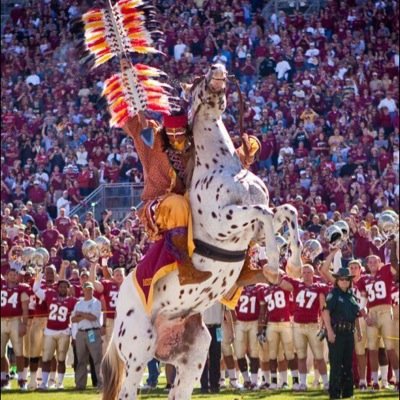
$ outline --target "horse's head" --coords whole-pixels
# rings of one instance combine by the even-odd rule
[[[194,83],[190,85],[184,84],[182,86],[186,100],[190,103],[188,119],[189,117],[189,125],[193,127],[194,119],[201,114],[203,118],[213,118],[218,119],[224,111],[226,107],[226,97],[225,93],[227,78],[227,72],[225,66],[222,64],[215,64],[210,67],[207,73],[203,76],[195,79]]]

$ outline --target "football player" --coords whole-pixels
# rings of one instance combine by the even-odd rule
[[[96,264],[92,263],[90,267],[89,281],[91,281],[94,285],[96,295],[102,295],[105,315],[103,318],[103,326],[105,329],[105,336],[103,342],[103,349],[104,355],[113,331],[116,306],[116,303],[120,286],[125,277],[125,268],[115,268],[112,272],[111,279],[103,279],[100,281],[96,281]],[[109,272],[107,266],[103,266],[103,276],[108,276]]]
[[[42,275],[40,272],[35,280],[33,289],[37,297],[46,303],[48,307],[49,313],[44,334],[42,361],[42,383],[40,387],[41,390],[48,390],[48,380],[50,372],[51,362],[56,350],[58,365],[58,376],[57,389],[63,389],[63,381],[65,373],[65,361],[70,342],[71,329],[70,328],[70,316],[76,304],[76,299],[68,295],[70,285],[67,280],[58,280],[56,290],[50,288],[43,290],[40,286]]]
[[[396,278],[396,280],[392,287],[392,293],[391,293],[393,312],[393,320],[394,330],[395,332],[399,332],[399,278],[397,273]],[[397,341],[395,348],[396,353],[399,358],[399,342]]]
[[[289,304],[291,292],[283,289],[277,285],[271,285],[269,286],[263,285],[259,292],[260,312],[260,318],[261,322],[267,320],[267,337],[269,352],[269,364],[271,372],[271,382],[270,389],[277,389],[278,350],[281,343],[282,344],[284,353],[292,373],[293,383],[293,388],[297,390],[299,385],[298,376],[297,363],[295,359],[293,339],[293,332],[290,320],[290,309]],[[288,382],[280,382],[283,384]]]
[[[29,321],[29,329],[24,340],[25,357],[29,357],[30,375],[30,380],[27,388],[33,390],[37,388],[37,372],[42,354],[44,334],[44,330],[47,324],[48,312],[47,304],[36,296],[33,291],[34,278],[30,283],[30,307],[33,308],[32,317]],[[45,274],[40,283],[40,287],[44,290],[55,287],[57,277],[54,265],[45,266]],[[51,386],[54,382],[56,363],[53,359],[51,378]]]
[[[307,390],[307,347],[310,346],[312,352],[323,382],[325,391],[329,388],[326,363],[323,356],[323,344],[316,335],[319,330],[319,325],[318,321],[320,313],[325,303],[324,287],[320,284],[314,282],[314,270],[313,266],[309,264],[304,264],[302,271],[302,279],[300,280],[283,277],[279,287],[285,290],[293,293],[294,303],[294,326],[293,330],[294,338],[294,343],[298,359],[298,367],[300,375],[300,384],[298,390],[303,391]]]
[[[233,347],[234,335],[234,326],[236,318],[234,313],[232,313],[224,307],[224,316],[223,321],[221,326],[222,332],[221,351],[223,360],[225,364],[226,368],[228,372],[229,380],[230,387],[234,389],[242,389],[242,386],[239,382],[237,378],[236,370]],[[225,383],[225,378],[221,370],[221,382]]]
[[[370,272],[361,278],[358,287],[362,294],[367,300],[368,314],[366,317],[367,329],[367,339],[371,369],[371,376],[374,390],[379,390],[378,375],[378,357],[379,337],[383,339],[387,354],[396,378],[397,387],[399,384],[399,363],[398,356],[395,350],[395,343],[394,338],[399,334],[393,329],[395,328],[392,318],[392,301],[391,297],[393,282],[393,276],[397,271],[389,264],[383,265],[379,257],[375,255],[370,255],[367,259],[367,265]]]
[[[8,360],[6,356],[6,346],[8,341],[11,340],[16,359],[18,378],[18,384],[21,390],[27,390],[26,378],[26,371],[24,371],[23,342],[23,338],[27,330],[29,297],[28,292],[29,288],[25,285],[18,282],[18,275],[17,271],[13,269],[8,269],[5,279],[1,275],[1,385],[2,389],[9,389],[8,374]]]
[[[258,329],[259,308],[258,295],[259,286],[254,285],[245,286],[235,309],[236,318],[235,329],[234,348],[240,370],[244,379],[244,388],[252,390],[256,389],[258,385],[259,356],[257,335]],[[249,354],[250,362],[250,366],[251,378],[248,373],[248,367],[245,354]]]

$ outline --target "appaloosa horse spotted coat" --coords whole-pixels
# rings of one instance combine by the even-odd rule
[[[225,88],[227,75],[224,66],[218,65],[212,67],[207,75],[190,91],[191,109],[189,114],[192,126],[196,157],[190,193],[196,249],[192,259],[197,269],[212,271],[212,276],[202,284],[180,286],[176,270],[156,283],[151,314],[147,316],[130,274],[121,286],[117,304],[117,310],[113,336],[103,363],[104,385],[103,400],[134,399],[147,363],[154,357],[176,366],[176,378],[168,399],[183,400],[190,399],[195,384],[199,382],[206,359],[210,341],[210,336],[201,318],[202,312],[229,292],[237,280],[241,270],[248,245],[251,240],[265,241],[269,261],[265,271],[269,277],[276,275],[279,265],[279,254],[274,235],[274,226],[287,222],[290,232],[289,241],[291,249],[290,265],[295,269],[300,267],[300,243],[297,230],[297,214],[291,206],[284,206],[278,209],[275,219],[268,205],[268,192],[263,182],[252,173],[242,168],[234,147],[221,118],[226,105]]]

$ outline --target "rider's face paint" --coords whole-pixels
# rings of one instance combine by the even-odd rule
[[[181,151],[182,151],[185,149],[186,143],[186,138],[184,135],[180,135],[178,136],[169,136],[169,142],[171,146],[174,150]]]

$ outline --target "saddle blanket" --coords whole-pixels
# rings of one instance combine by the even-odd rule
[[[178,268],[177,262],[175,258],[168,250],[163,237],[151,245],[145,256],[138,264],[132,276],[133,282],[139,294],[147,314],[151,313],[154,291],[154,286],[157,281]],[[234,309],[240,297],[243,288],[237,288],[230,299],[222,298],[219,301],[224,305],[230,309]]]
[[[156,282],[172,271],[176,270],[178,267],[176,260],[172,254],[166,249],[164,236],[163,237],[151,245],[145,256],[138,264],[133,275],[133,280],[134,284],[137,289],[146,311],[149,315],[152,307],[154,286]]]

